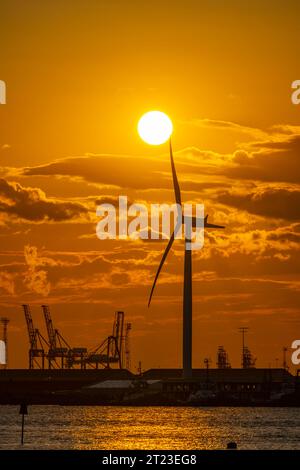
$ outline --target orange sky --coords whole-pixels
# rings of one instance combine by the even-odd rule
[[[202,367],[204,357],[211,357],[214,363],[218,345],[224,344],[233,366],[240,365],[240,338],[237,327],[250,326],[248,340],[259,366],[275,365],[275,358],[282,360],[282,347],[298,339],[300,291],[299,265],[300,141],[300,107],[291,104],[291,82],[300,78],[299,61],[296,56],[299,39],[300,4],[295,1],[169,1],[65,0],[60,2],[29,0],[3,0],[0,7],[1,25],[0,79],[7,84],[7,105],[0,105],[0,237],[0,291],[1,315],[9,315],[10,367],[25,367],[27,363],[27,339],[21,303],[30,303],[37,326],[44,332],[40,304],[50,304],[55,323],[72,346],[95,346],[110,332],[114,311],[123,308],[132,323],[132,361],[134,368],[141,358],[144,367],[175,367],[181,365],[181,293],[183,262],[182,243],[178,241],[162,273],[151,308],[147,308],[148,294],[166,242],[99,241],[95,236],[97,202],[113,200],[124,193],[133,201],[174,203],[167,147],[148,147],[137,137],[136,126],[139,116],[150,109],[164,110],[173,120],[175,160],[185,202],[203,202],[213,222],[226,224],[226,230],[206,234],[205,248],[194,254],[194,366]]]

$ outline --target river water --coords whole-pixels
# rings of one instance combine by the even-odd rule
[[[300,449],[300,408],[225,408],[157,407],[100,407],[30,406],[25,421],[25,442],[23,448],[30,449],[142,449],[148,450],[163,449],[225,449],[227,441],[236,440],[239,449]],[[19,414],[19,406],[0,406],[0,449],[20,449],[21,416]]]

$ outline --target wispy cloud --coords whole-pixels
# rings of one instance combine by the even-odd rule
[[[24,248],[24,254],[26,263],[28,267],[27,271],[25,273],[24,282],[27,287],[32,291],[38,294],[45,296],[49,295],[50,289],[50,284],[47,278],[47,272],[40,268],[40,262],[38,256],[37,248],[33,246],[26,245]]]

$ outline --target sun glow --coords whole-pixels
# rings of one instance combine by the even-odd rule
[[[173,130],[173,126],[171,121],[169,117],[164,113],[159,111],[150,111],[143,115],[140,119],[138,123],[138,132],[142,140],[151,145],[159,145],[165,142],[169,139],[171,135]]]

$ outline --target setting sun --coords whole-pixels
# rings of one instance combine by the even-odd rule
[[[158,111],[150,111],[143,115],[140,119],[138,125],[138,132],[142,140],[149,144],[154,145],[158,145],[162,144],[167,141],[170,137],[174,128],[170,119],[165,113]]]

